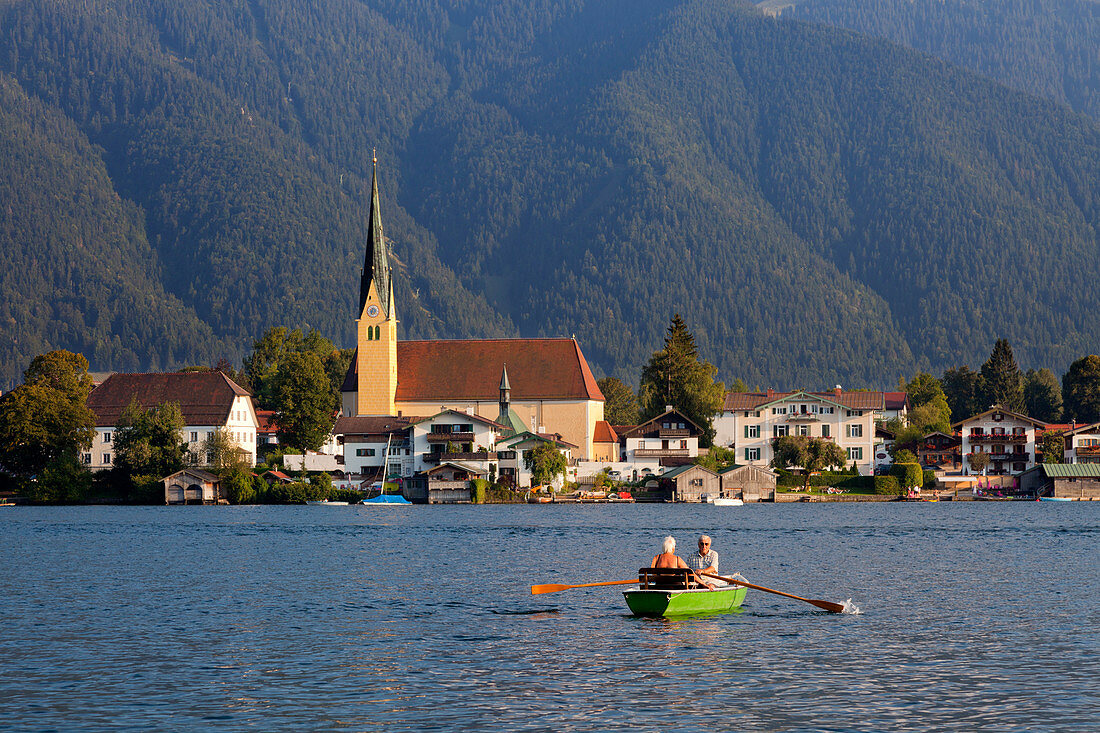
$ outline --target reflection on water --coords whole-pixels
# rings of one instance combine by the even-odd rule
[[[705,506],[411,507],[389,510],[275,507],[107,508],[18,508],[4,512],[5,572],[1,575],[0,698],[6,702],[0,730],[11,729],[512,729],[979,730],[1089,730],[1100,707],[1096,552],[1100,507],[1034,504],[754,505],[721,516]],[[860,598],[842,615],[752,589],[739,613],[671,619],[639,619],[628,614],[620,587],[587,588],[558,592],[549,603],[529,594],[531,583],[595,583],[632,575],[668,533],[688,547],[700,531],[712,535],[723,572],[738,570],[757,583],[809,598]]]

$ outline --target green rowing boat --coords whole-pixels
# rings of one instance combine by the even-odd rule
[[[725,613],[740,608],[748,589],[738,586],[731,586],[713,590],[703,589],[641,589],[624,591],[624,595],[631,611],[635,616],[657,617]]]
[[[639,572],[639,589],[624,591],[624,596],[631,611],[635,616],[661,617],[697,614],[711,614],[728,612],[740,607],[747,592],[746,588],[733,585],[719,587],[714,590],[698,587],[694,581],[695,575],[691,570],[642,568]]]

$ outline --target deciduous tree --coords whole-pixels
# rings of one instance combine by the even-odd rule
[[[299,329],[290,330],[285,327],[274,327],[265,332],[253,345],[253,351],[244,361],[243,369],[258,406],[267,409],[276,409],[279,369],[290,354],[310,353],[315,355],[322,366],[335,401],[339,399],[339,390],[353,354],[353,349],[337,349],[330,341],[314,329],[304,335]]]
[[[989,465],[990,463],[990,458],[988,453],[972,453],[967,456],[968,463],[972,472],[976,474],[982,474]]]
[[[81,355],[65,351],[53,351],[35,358],[24,374],[24,383],[0,399],[0,467],[20,478],[22,482],[40,473],[56,461],[75,461],[79,452],[91,446],[94,435],[94,416],[85,403],[93,385],[87,371],[88,361]]]
[[[1047,432],[1043,437],[1042,443],[1043,461],[1044,464],[1060,464],[1064,462],[1065,439],[1062,434],[1053,432]]]
[[[556,476],[564,474],[567,464],[566,458],[554,443],[547,441],[540,444],[524,453],[524,465],[532,474],[533,480],[538,484],[551,483]]]
[[[638,400],[633,390],[619,379],[614,377],[606,377],[597,381],[599,387],[605,398],[604,411],[604,419],[613,425],[635,425],[638,421]]]
[[[333,428],[337,405],[337,399],[331,388],[331,383],[318,354],[308,351],[287,353],[282,359],[273,383],[272,405],[275,411],[280,443],[304,450],[315,450],[323,444]]]
[[[909,415],[909,424],[918,427],[923,435],[933,431],[950,432],[951,411],[941,383],[932,375],[921,371],[904,387],[912,408]]]
[[[178,403],[172,402],[146,408],[134,400],[123,412],[117,427],[114,445],[116,470],[132,479],[139,477],[152,477],[158,479],[180,470],[184,467],[187,455],[187,445],[182,439],[182,430],[185,424],[183,415]]]
[[[774,455],[771,465],[776,468],[801,470],[804,476],[803,490],[807,489],[811,473],[831,467],[843,467],[847,461],[844,450],[833,441],[805,436],[782,436],[773,439],[773,451]]]

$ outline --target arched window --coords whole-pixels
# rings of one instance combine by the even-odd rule
[[[374,332],[372,327],[368,326],[368,331],[367,335],[368,337],[368,341],[373,340],[374,338]]]
[[[380,326],[375,326],[375,340],[380,340]]]

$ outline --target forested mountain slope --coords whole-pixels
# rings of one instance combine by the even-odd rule
[[[77,136],[103,174],[93,183],[104,199],[114,195],[145,252],[139,267],[82,275],[101,299],[59,319],[15,319],[21,343],[0,366],[10,376],[42,345],[80,347],[77,336],[95,341],[94,369],[129,367],[127,347],[155,366],[239,355],[269,325],[310,326],[349,344],[363,243],[372,148],[379,151],[385,226],[398,262],[395,290],[405,336],[577,335],[597,370],[634,379],[675,311],[681,312],[722,377],[764,385],[890,384],[902,373],[980,360],[996,336],[1010,337],[1022,364],[1060,368],[1100,340],[1093,289],[1098,273],[1100,127],[1086,118],[904,48],[822,26],[774,21],[741,3],[652,0],[462,2],[230,0],[209,5],[152,0],[27,0],[0,7],[0,64],[11,90],[69,126],[31,135],[46,152]],[[111,339],[86,333],[91,315],[115,297],[110,273],[159,298],[178,319],[136,306],[111,310]],[[0,246],[17,267],[33,260],[26,227],[0,229]],[[135,333],[151,321],[174,335],[175,351]],[[21,296],[46,308],[52,293],[31,283]],[[103,237],[86,256],[102,260],[122,233]],[[55,191],[39,185],[38,217]],[[57,279],[51,258],[40,277]]]
[[[831,24],[888,39],[939,57],[1035,95],[1048,98],[1100,119],[1100,3],[1095,0],[1000,0],[991,3],[978,0],[881,0],[872,4],[861,0],[800,0],[782,11],[784,17]],[[786,6],[785,0],[766,0],[765,4]]]

